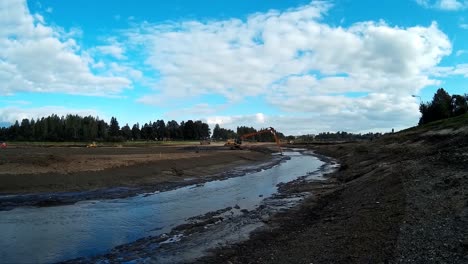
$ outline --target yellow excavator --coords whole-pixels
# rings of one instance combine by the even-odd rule
[[[245,134],[241,136],[237,139],[228,139],[224,146],[228,146],[232,149],[241,149],[241,145],[243,140],[250,137],[261,134],[267,133],[271,133],[274,137],[276,143],[279,149],[279,151],[282,155],[282,149],[280,143],[280,141],[277,135],[277,131],[272,127],[270,127],[256,132]]]
[[[89,148],[96,148],[97,146],[96,142],[92,142],[92,143],[87,145],[86,147]]]
[[[225,146],[230,147],[231,150],[237,149],[241,149],[241,145],[242,143],[240,139],[228,139],[224,145]]]

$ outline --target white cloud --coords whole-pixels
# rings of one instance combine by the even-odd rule
[[[451,53],[451,44],[445,34],[439,30],[436,22],[427,27],[418,26],[408,28],[392,27],[382,22],[365,22],[355,24],[348,28],[332,27],[320,21],[321,16],[328,11],[328,5],[321,2],[314,2],[309,5],[283,12],[271,11],[267,13],[251,15],[246,21],[237,20],[215,21],[204,23],[192,21],[168,25],[144,25],[128,34],[130,39],[146,46],[148,55],[147,62],[162,78],[155,88],[158,94],[157,98],[168,96],[177,96],[181,97],[215,93],[223,95],[233,101],[249,96],[268,94],[271,89],[277,87],[278,83],[287,82],[289,78],[320,78],[315,85],[302,88],[317,93],[352,91],[378,92],[391,90],[397,93],[411,94],[427,85],[436,83],[423,73],[438,64],[443,57]],[[151,103],[154,96],[148,95],[141,98],[142,102]],[[317,72],[317,77],[308,73]]]
[[[435,1],[431,0],[416,0],[416,3],[426,8],[438,9],[446,11],[457,11],[465,9],[468,7],[468,2],[463,0],[437,0]]]
[[[52,115],[52,114],[56,114],[59,116],[64,116],[68,114],[77,114],[83,116],[89,116],[87,115],[95,116],[99,116],[101,119],[106,117],[97,111],[93,109],[72,109],[61,106],[43,106],[45,107],[30,108],[10,107],[0,108],[0,123],[13,123],[18,120],[20,122],[24,118],[30,119],[34,118],[35,119]]]
[[[383,21],[365,21],[345,27],[328,25],[322,19],[331,9],[330,2],[316,1],[298,8],[254,14],[243,20],[237,19],[214,21],[186,21],[163,24],[143,23],[124,32],[122,36],[107,38],[106,45],[84,50],[77,44],[80,30],[66,31],[46,25],[45,17],[30,14],[24,0],[7,0],[0,4],[0,78],[4,85],[0,87],[0,94],[10,94],[18,91],[78,93],[82,94],[115,95],[130,87],[132,79],[152,85],[154,92],[140,97],[138,101],[147,104],[159,104],[176,99],[215,94],[228,98],[228,104],[253,96],[264,98],[271,106],[285,111],[288,115],[268,116],[254,108],[249,116],[216,116],[217,108],[205,103],[172,111],[168,115],[187,115],[212,116],[207,121],[228,125],[253,123],[261,127],[273,126],[286,133],[313,133],[329,130],[360,131],[394,127],[396,123],[411,126],[418,119],[417,102],[410,96],[428,85],[437,85],[440,81],[433,78],[453,74],[465,74],[465,66],[437,67],[441,60],[452,52],[452,44],[435,22],[430,25],[409,27],[390,26]],[[133,69],[131,61],[115,63],[109,59],[127,60],[125,54],[141,51],[137,58],[144,57],[147,68]],[[457,6],[453,1],[440,1],[416,0],[422,6],[454,10]],[[151,70],[160,78],[157,83],[142,74]],[[351,97],[349,92],[358,92],[363,96]]]
[[[177,109],[175,110],[169,111],[164,114],[165,119],[200,119],[200,117],[204,117],[212,115],[224,109],[226,107],[223,105],[214,105],[206,103],[200,103],[194,105],[190,107],[173,107]]]
[[[258,113],[254,116],[256,117],[256,122],[262,124],[266,123],[265,122],[265,118],[266,119],[264,114],[262,113]]]
[[[463,29],[468,29],[468,24],[466,23],[462,23],[458,25],[460,26],[459,27]]]
[[[291,41],[305,40],[294,27],[294,23],[307,22],[320,17],[327,5],[321,2],[303,8],[282,13],[272,11],[266,14],[257,14],[250,17],[246,23],[239,20],[215,21],[204,24],[192,21],[174,25],[149,25],[145,24],[134,32],[129,32],[131,40],[147,47],[149,56],[146,62],[163,76],[157,88],[163,90],[163,95],[176,96],[185,96],[214,93],[221,94],[233,100],[239,99],[247,95],[253,96],[263,93],[269,84],[289,73],[294,73],[305,69],[306,60],[296,61],[290,59],[294,54],[295,50],[287,47],[280,48],[282,36],[293,32]],[[255,38],[262,38],[266,45],[256,43]],[[144,97],[145,102],[150,97]]]
[[[92,73],[89,68],[93,61],[87,52],[82,50],[73,37],[79,31],[66,32],[62,29],[47,26],[43,17],[39,14],[31,15],[29,11],[25,0],[2,0],[0,4],[0,81],[2,85],[0,89],[0,94],[11,94],[22,91],[33,92],[52,92],[93,95],[112,95],[120,93],[124,89],[131,87],[131,82],[128,78],[113,76],[99,76]]]
[[[463,54],[468,54],[468,50],[458,50],[456,53],[457,58],[459,56],[465,55]]]
[[[124,48],[119,45],[113,44],[115,45],[110,45],[100,46],[96,47],[96,50],[105,55],[110,55],[117,59],[123,59],[127,58],[124,55],[125,51]]]
[[[45,21],[43,16],[39,14],[34,14],[34,16],[33,16],[35,20],[42,24],[45,24]]]
[[[414,125],[414,119],[418,118],[417,111],[418,103],[413,104],[414,98],[407,98],[408,101],[411,101],[411,108],[407,111],[398,111],[393,113],[391,119],[376,119],[370,115],[357,117],[355,116],[349,116],[345,119],[335,115],[322,115],[319,117],[316,115],[264,115],[264,119],[261,123],[257,118],[257,114],[251,115],[223,116],[211,116],[203,120],[213,129],[215,124],[219,124],[221,127],[231,129],[235,131],[238,126],[251,126],[257,129],[273,127],[278,131],[287,135],[317,134],[321,132],[334,131],[344,131],[356,133],[375,132],[389,132],[393,128],[397,131],[410,126]],[[400,117],[399,114],[406,114]],[[405,115],[410,112],[409,116]]]
[[[0,102],[1,102],[8,105],[27,105],[31,104],[31,102],[24,100],[0,100]]]
[[[468,77],[468,64],[457,64],[459,65],[451,66],[446,66],[436,67],[431,70],[431,74],[435,76],[442,77],[461,75],[465,77]]]
[[[426,8],[429,8],[431,5],[429,1],[430,0],[415,0],[417,4],[420,4],[418,5],[422,6]]]
[[[465,9],[467,6],[466,2],[464,2],[456,0],[440,0],[438,4],[440,8],[440,9],[447,10],[456,10]]]
[[[141,103],[158,104],[168,97],[186,97],[210,94],[224,95],[232,103],[248,96],[263,96],[271,105],[295,116],[306,116],[315,122],[307,124],[313,127],[317,122],[322,127],[332,124],[336,127],[348,127],[354,131],[379,127],[392,127],[398,122],[410,125],[418,122],[418,102],[410,96],[428,85],[438,85],[440,81],[432,78],[430,74],[444,56],[451,54],[452,46],[447,36],[440,30],[435,22],[427,26],[401,27],[389,25],[382,21],[366,21],[346,27],[332,27],[320,19],[330,10],[330,5],[325,2],[313,2],[308,5],[282,12],[276,11],[255,14],[244,20],[235,19],[203,22],[191,21],[161,25],[144,24],[126,33],[132,44],[145,48],[146,61],[161,78],[153,93],[140,98]],[[209,122],[235,123],[243,118],[214,116]],[[267,127],[268,118],[258,119],[253,108],[252,123],[263,124],[258,120],[264,120]],[[364,96],[357,98],[348,95],[349,92],[361,92]]]
[[[139,80],[143,78],[143,74],[141,71],[137,70],[132,67],[125,65],[113,62],[109,64],[109,71],[113,73],[117,74],[120,76],[126,76],[129,78],[133,80]]]

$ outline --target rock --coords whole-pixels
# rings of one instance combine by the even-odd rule
[[[463,247],[464,251],[468,251],[468,239],[464,239],[466,240],[461,241],[461,246]]]

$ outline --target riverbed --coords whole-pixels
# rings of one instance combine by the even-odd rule
[[[85,201],[69,205],[50,207],[24,207],[0,212],[0,229],[2,233],[0,240],[0,255],[6,263],[46,263],[63,261],[80,257],[90,257],[104,254],[119,245],[130,244],[136,240],[148,237],[160,237],[171,232],[175,227],[188,223],[189,219],[228,207],[231,214],[252,211],[276,194],[278,190],[278,184],[290,182],[307,175],[320,178],[321,174],[316,172],[324,163],[313,156],[296,151],[284,152],[289,159],[269,169],[247,174],[243,176],[188,186],[165,192],[148,193],[128,198],[120,199]],[[165,239],[162,243],[169,243]]]

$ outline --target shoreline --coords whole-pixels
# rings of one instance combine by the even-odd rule
[[[306,147],[321,155],[332,157],[340,163],[339,169],[329,175],[331,186],[322,186],[304,183],[295,185],[288,191],[297,192],[308,190],[316,193],[304,200],[298,209],[276,214],[269,222],[268,228],[251,235],[247,241],[214,250],[211,255],[198,259],[193,263],[360,263],[396,263],[403,262],[426,263],[438,262],[443,263],[466,263],[468,256],[468,232],[464,227],[468,225],[468,197],[465,189],[468,183],[466,156],[468,149],[468,142],[465,135],[450,135],[439,136],[436,141],[432,136],[413,134],[410,130],[408,134],[402,133],[388,136],[372,142],[360,142],[345,144],[314,145]]]
[[[276,193],[262,201],[259,206],[249,211],[238,206],[224,208],[188,219],[188,222],[174,227],[170,232],[155,236],[147,236],[130,243],[117,246],[107,253],[100,255],[67,260],[63,263],[111,262],[149,260],[161,263],[184,263],[197,260],[197,258],[206,256],[205,254],[213,251],[221,244],[233,245],[240,242],[248,240],[250,234],[255,234],[265,229],[269,223],[273,223],[272,216],[294,210],[299,206],[303,200],[314,194],[306,191],[300,192],[294,191],[295,187],[307,182],[314,185],[318,188],[325,189],[333,184],[326,175],[337,169],[334,160],[305,150],[299,150],[304,155],[308,155],[322,161],[324,163],[314,171],[301,176],[290,182],[278,184]],[[235,232],[238,240],[230,238],[229,232]],[[187,251],[180,252],[181,248],[189,247]],[[311,176],[320,179],[311,180]],[[218,241],[219,244],[213,244],[212,241]],[[295,152],[295,149],[288,149]]]
[[[223,168],[227,167],[227,171],[220,171],[206,175],[196,175],[189,177],[180,177],[175,181],[166,181],[149,184],[133,186],[124,186],[106,187],[97,189],[77,191],[56,192],[18,193],[4,193],[0,195],[0,211],[11,210],[18,207],[31,206],[39,207],[56,206],[71,204],[81,201],[90,200],[126,198],[147,193],[162,192],[172,190],[183,187],[205,183],[210,181],[221,180],[234,177],[238,177],[253,172],[268,169],[284,161],[288,157],[277,155],[273,155],[269,154],[268,158],[261,160],[241,160],[235,161],[230,164],[223,164]],[[134,165],[134,166],[112,169],[115,170],[141,170],[141,165]],[[152,164],[146,164],[142,166],[157,166]],[[90,174],[95,172],[81,172]],[[256,150],[248,150],[252,152]]]

